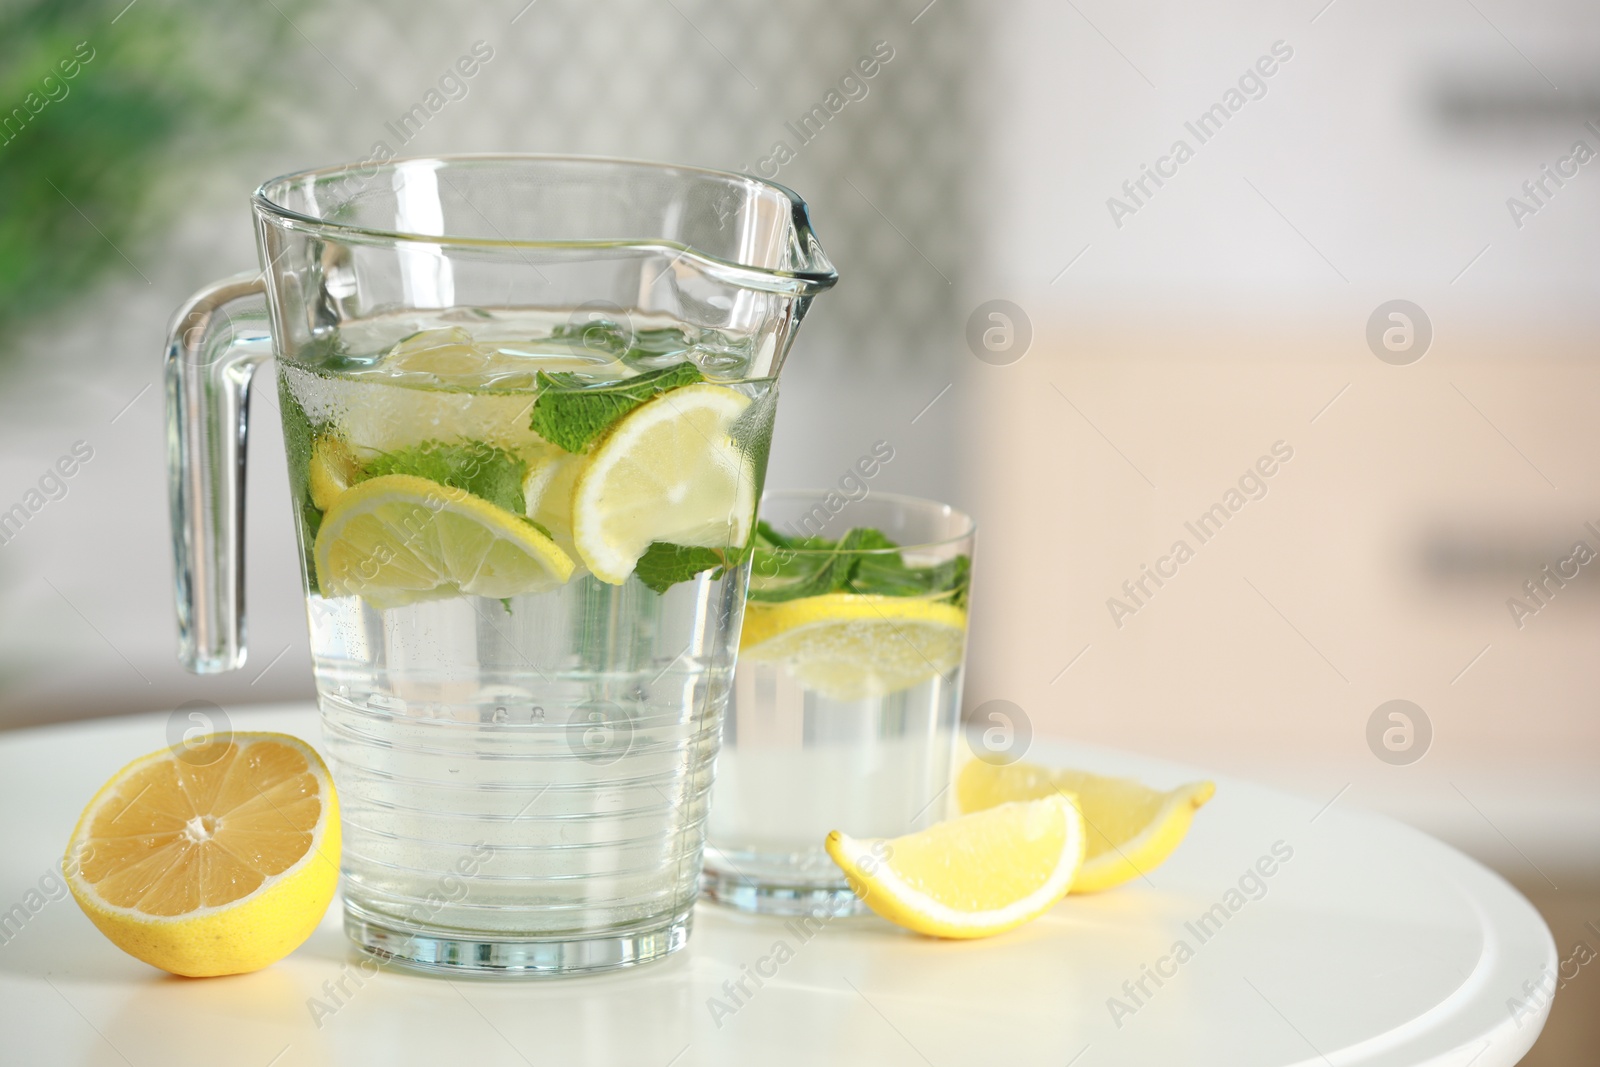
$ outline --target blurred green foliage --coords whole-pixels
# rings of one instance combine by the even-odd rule
[[[139,0],[124,9],[125,0],[0,0],[0,337],[9,338],[23,321],[54,310],[105,274],[131,270],[116,249],[132,254],[140,238],[166,222],[183,199],[181,178],[198,162],[239,147],[260,130],[251,120],[301,80],[294,70],[308,50],[289,22],[304,6],[303,0],[258,4],[216,3],[205,0]],[[0,342],[0,361],[14,349]]]

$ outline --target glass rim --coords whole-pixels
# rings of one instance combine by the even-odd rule
[[[928,498],[885,492],[870,492],[867,496],[846,503],[858,503],[871,499],[880,499],[923,511],[936,510],[963,523],[964,531],[947,537],[901,544],[893,548],[865,549],[852,550],[853,554],[871,555],[946,548],[974,538],[977,531],[977,525],[971,515],[951,505]],[[829,494],[840,495],[836,489],[785,489],[763,493],[757,513],[757,520],[765,522],[760,509],[770,500],[785,499],[823,501]],[[800,555],[824,556],[837,555],[839,550],[835,548],[785,548],[778,551]]]
[[[753,288],[808,296],[827,290],[838,281],[837,271],[822,249],[811,226],[807,204],[797,193],[782,184],[740,172],[619,157],[530,153],[462,153],[393,158],[379,162],[363,161],[290,172],[260,183],[251,198],[257,213],[287,227],[363,242],[417,242],[439,247],[515,250],[589,250],[611,248],[653,249],[701,262]],[[339,222],[295,210],[280,202],[285,191],[305,182],[318,183],[356,175],[365,184],[384,171],[392,173],[402,166],[433,163],[442,169],[451,165],[502,164],[510,167],[536,165],[572,166],[607,164],[712,180],[765,190],[788,201],[795,240],[802,251],[806,269],[781,270],[723,259],[695,248],[660,237],[547,240],[469,237],[464,235],[426,234]]]

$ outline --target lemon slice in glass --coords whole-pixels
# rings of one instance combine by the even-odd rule
[[[947,938],[978,938],[1005,932],[1042,914],[1066,896],[1084,855],[1083,820],[1068,798],[1054,795],[1033,801],[1012,803],[940,823],[920,832],[892,839],[854,839],[836,830],[827,835],[826,849],[865,904],[883,918],[917,932]]]
[[[923,598],[834,593],[775,603],[752,601],[747,603],[740,646],[741,659],[780,663],[806,688],[838,701],[863,700],[902,690],[956,669],[962,661],[966,628],[965,611],[945,601]]]
[[[315,540],[313,554],[319,587],[323,596],[359,595],[379,610],[459,595],[503,598],[544,591],[565,583],[574,570],[571,558],[528,521],[467,492],[411,475],[385,475],[362,482],[343,493],[324,517]]]
[[[957,801],[962,812],[975,812],[1003,804],[1061,793],[1076,797],[1087,827],[1086,861],[1073,886],[1073,892],[1092,892],[1116,886],[1152,871],[1167,859],[1187,835],[1195,812],[1214,796],[1215,784],[1209,781],[1193,782],[1163,793],[1131,780],[1100,776],[1082,770],[1054,769],[1022,762],[999,766],[975,758],[963,767],[956,784]]]
[[[300,946],[318,925],[336,889],[341,843],[337,801],[331,776],[317,753],[302,741],[279,733],[206,736],[191,746],[164,749],[133,761],[111,778],[89,802],[69,842],[64,868],[70,890],[91,921],[116,945],[137,958],[172,973],[195,977],[245,973],[267,966]]]
[[[599,579],[611,584],[623,584],[652,542],[661,541],[683,546],[716,548],[746,545],[753,525],[756,489],[751,464],[732,435],[733,424],[751,404],[750,398],[724,385],[696,384],[667,391],[634,409],[612,427],[579,472],[572,496],[573,535],[579,557]]]

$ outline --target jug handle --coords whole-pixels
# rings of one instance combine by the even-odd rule
[[[206,674],[239,669],[246,659],[243,568],[246,453],[250,385],[257,368],[271,356],[264,274],[246,272],[218,281],[196,292],[174,317],[168,333],[165,361],[167,460],[180,662],[193,673]]]

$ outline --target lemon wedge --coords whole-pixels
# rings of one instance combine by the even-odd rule
[[[704,383],[680,387],[658,395],[625,415],[607,433],[578,473],[572,497],[573,536],[579,557],[599,579],[611,584],[623,584],[653,541],[713,549],[747,544],[754,519],[756,489],[754,471],[732,435],[733,423],[750,407],[750,399],[732,388]]]
[[[307,939],[319,923],[336,889],[340,848],[338,805],[331,776],[317,753],[302,741],[282,734],[252,733],[202,738],[194,747],[164,749],[133,761],[112,777],[90,801],[71,836],[64,866],[70,890],[87,916],[113,943],[135,957],[171,973],[195,977],[252,972],[283,958]]]
[[[501,598],[544,591],[566,582],[575,567],[570,557],[526,520],[473,495],[414,475],[377,476],[346,491],[324,515],[312,552],[319,586],[323,596],[359,595],[381,610],[421,601],[461,595]]]
[[[1215,794],[1215,784],[1209,781],[1190,783],[1163,793],[1131,780],[1100,776],[1082,770],[1053,769],[1023,762],[1000,766],[974,758],[963,767],[956,784],[956,797],[961,812],[978,812],[998,805],[1056,794],[1075,796],[1087,827],[1086,860],[1072,887],[1073,892],[1091,892],[1115,887],[1154,869],[1167,859],[1187,835],[1195,812]]]
[[[937,824],[924,831],[892,839],[855,839],[835,830],[828,835],[825,848],[865,904],[883,918],[917,932],[947,938],[979,938],[1004,932],[1042,915],[1066,895],[1083,860],[1085,845],[1084,821],[1068,798],[1053,794],[1038,800],[1010,803]]]
[[[577,556],[572,534],[572,499],[577,477],[588,457],[567,453],[554,445],[546,445],[542,451],[528,457],[528,470],[522,485],[527,517],[550,531],[552,538],[570,556]]]
[[[806,688],[838,701],[865,700],[901,690],[955,670],[962,662],[966,630],[966,612],[946,601],[924,598],[834,593],[780,602],[747,602],[741,636],[740,657],[750,661],[779,663]]]
[[[316,438],[309,463],[309,490],[313,505],[324,512],[355,482],[358,468],[356,458],[346,444],[337,437],[324,435]]]

